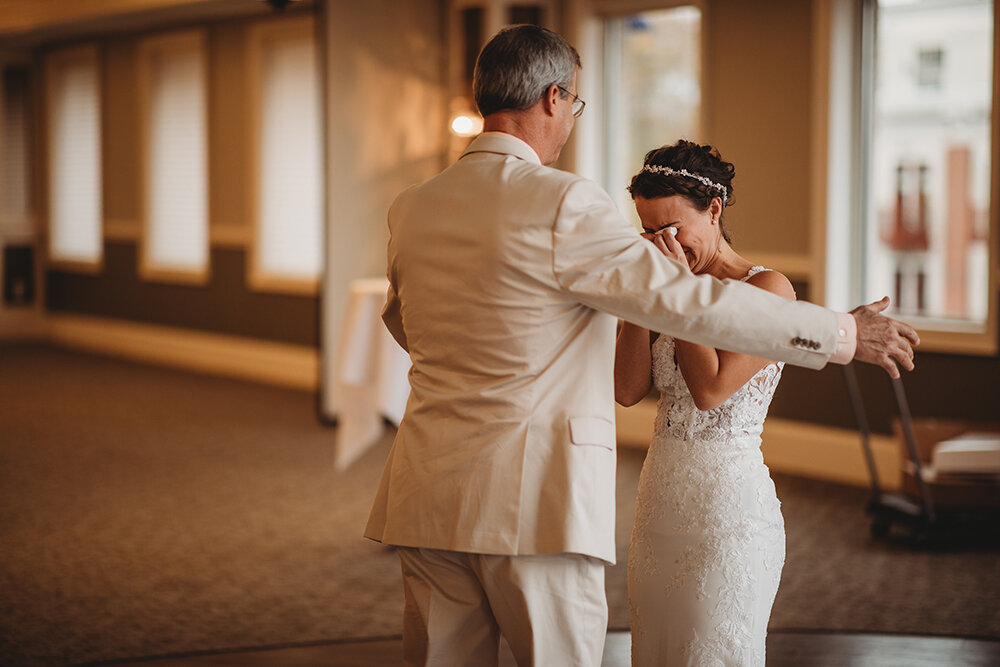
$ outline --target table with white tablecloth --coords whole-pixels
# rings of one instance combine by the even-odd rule
[[[411,364],[409,356],[392,337],[381,320],[381,311],[384,306],[388,283],[385,278],[357,279],[351,282],[343,320],[335,387],[339,405],[337,438],[334,464],[339,469],[345,469],[383,435],[387,422],[398,425],[402,418],[409,393],[408,374]]]

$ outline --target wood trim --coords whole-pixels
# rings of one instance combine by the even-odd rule
[[[0,342],[8,343],[13,342],[33,342],[44,338],[44,322],[39,305],[16,308],[5,307],[0,304]]]
[[[856,431],[793,420],[770,418],[765,423],[762,447],[765,463],[773,471],[861,486],[870,486],[870,480],[864,459],[860,436]],[[627,409],[616,405],[617,436],[620,447],[646,449],[651,439],[656,409],[655,400],[647,399]],[[870,437],[870,441],[882,487],[887,491],[900,488],[902,464],[901,449],[894,437],[876,434]]]
[[[105,219],[103,225],[103,237],[105,240],[118,241],[132,241],[137,243],[141,241],[142,233],[142,228],[140,223],[136,221],[116,219]]]
[[[810,73],[810,135],[811,171],[809,199],[809,251],[807,276],[811,301],[821,305],[826,303],[826,246],[828,198],[830,113],[831,21],[832,8],[829,0],[813,0],[812,47],[812,65]]]
[[[185,6],[193,6],[204,4],[204,0],[91,0],[87,3],[76,0],[34,0],[30,1],[5,2],[4,12],[0,12],[0,28],[6,33],[26,32],[77,23],[103,21],[131,12],[175,10]]]
[[[828,480],[860,486],[869,486],[871,482],[865,463],[860,435],[857,431],[785,419],[768,419],[765,423],[762,448],[765,461],[772,470],[807,477]],[[869,440],[882,487],[886,490],[900,489],[902,465],[901,448],[895,437],[873,433]]]
[[[211,247],[225,247],[248,248],[252,242],[252,231],[248,226],[231,224],[218,223],[214,224],[210,223],[209,228],[209,239]]]
[[[319,277],[312,279],[296,279],[262,275],[252,271],[248,278],[248,285],[253,292],[266,292],[295,295],[316,296],[320,293],[320,281]]]
[[[45,326],[46,336],[51,342],[68,347],[132,360],[302,390],[315,391],[319,385],[319,351],[315,348],[177,328],[78,315],[50,315]]]
[[[210,247],[233,247],[240,248],[247,247],[250,242],[250,230],[245,226],[239,225],[209,222],[209,237]],[[142,238],[142,224],[137,221],[116,219],[116,220],[105,219],[103,228],[105,240],[133,242],[140,243]]]
[[[993,322],[996,318],[996,305],[991,305],[989,310],[987,323],[980,331],[970,332],[964,332],[952,330],[926,328],[913,318],[906,316],[892,315],[906,321],[917,329],[920,339],[919,352],[933,352],[979,356],[995,356],[998,351],[998,345],[996,328]],[[991,301],[995,301],[995,292]]]
[[[96,262],[84,261],[77,261],[62,259],[52,259],[50,255],[44,265],[45,270],[53,270],[71,273],[76,273],[84,275],[97,275],[103,273],[104,269],[104,261],[102,252],[102,258]],[[46,249],[50,250],[50,245],[46,243]]]

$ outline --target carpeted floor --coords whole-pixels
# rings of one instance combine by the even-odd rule
[[[402,598],[394,552],[359,537],[392,433],[345,473],[332,470],[333,430],[317,423],[313,395],[39,347],[0,347],[0,665],[56,665],[194,651],[398,635]],[[987,549],[918,551],[870,540],[864,511],[866,490],[776,475],[787,526],[788,556],[770,627],[1000,637],[1000,559]],[[628,621],[624,568],[635,486],[644,453],[623,450],[619,458],[619,564],[607,572],[611,627],[624,629]]]

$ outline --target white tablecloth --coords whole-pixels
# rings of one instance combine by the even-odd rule
[[[381,320],[381,311],[384,306],[388,282],[385,278],[355,280],[351,282],[343,320],[336,387],[340,407],[335,455],[335,467],[345,469],[384,433],[385,419],[396,425],[401,421],[409,393],[407,376],[411,363],[408,355],[391,336]]]

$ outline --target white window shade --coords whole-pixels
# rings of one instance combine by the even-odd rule
[[[47,63],[48,119],[48,209],[50,256],[56,261],[95,263],[102,258],[102,245],[100,88],[96,47],[51,53]]]
[[[147,221],[144,259],[146,270],[202,273],[208,268],[208,223],[206,66],[202,38],[186,35],[176,39],[161,38],[148,46],[145,64],[148,78],[147,195]]]
[[[258,223],[255,273],[264,278],[315,280],[320,276],[323,260],[322,235],[323,218],[322,149],[317,55],[310,29],[297,34],[279,34],[259,41],[260,85],[258,184]]]

